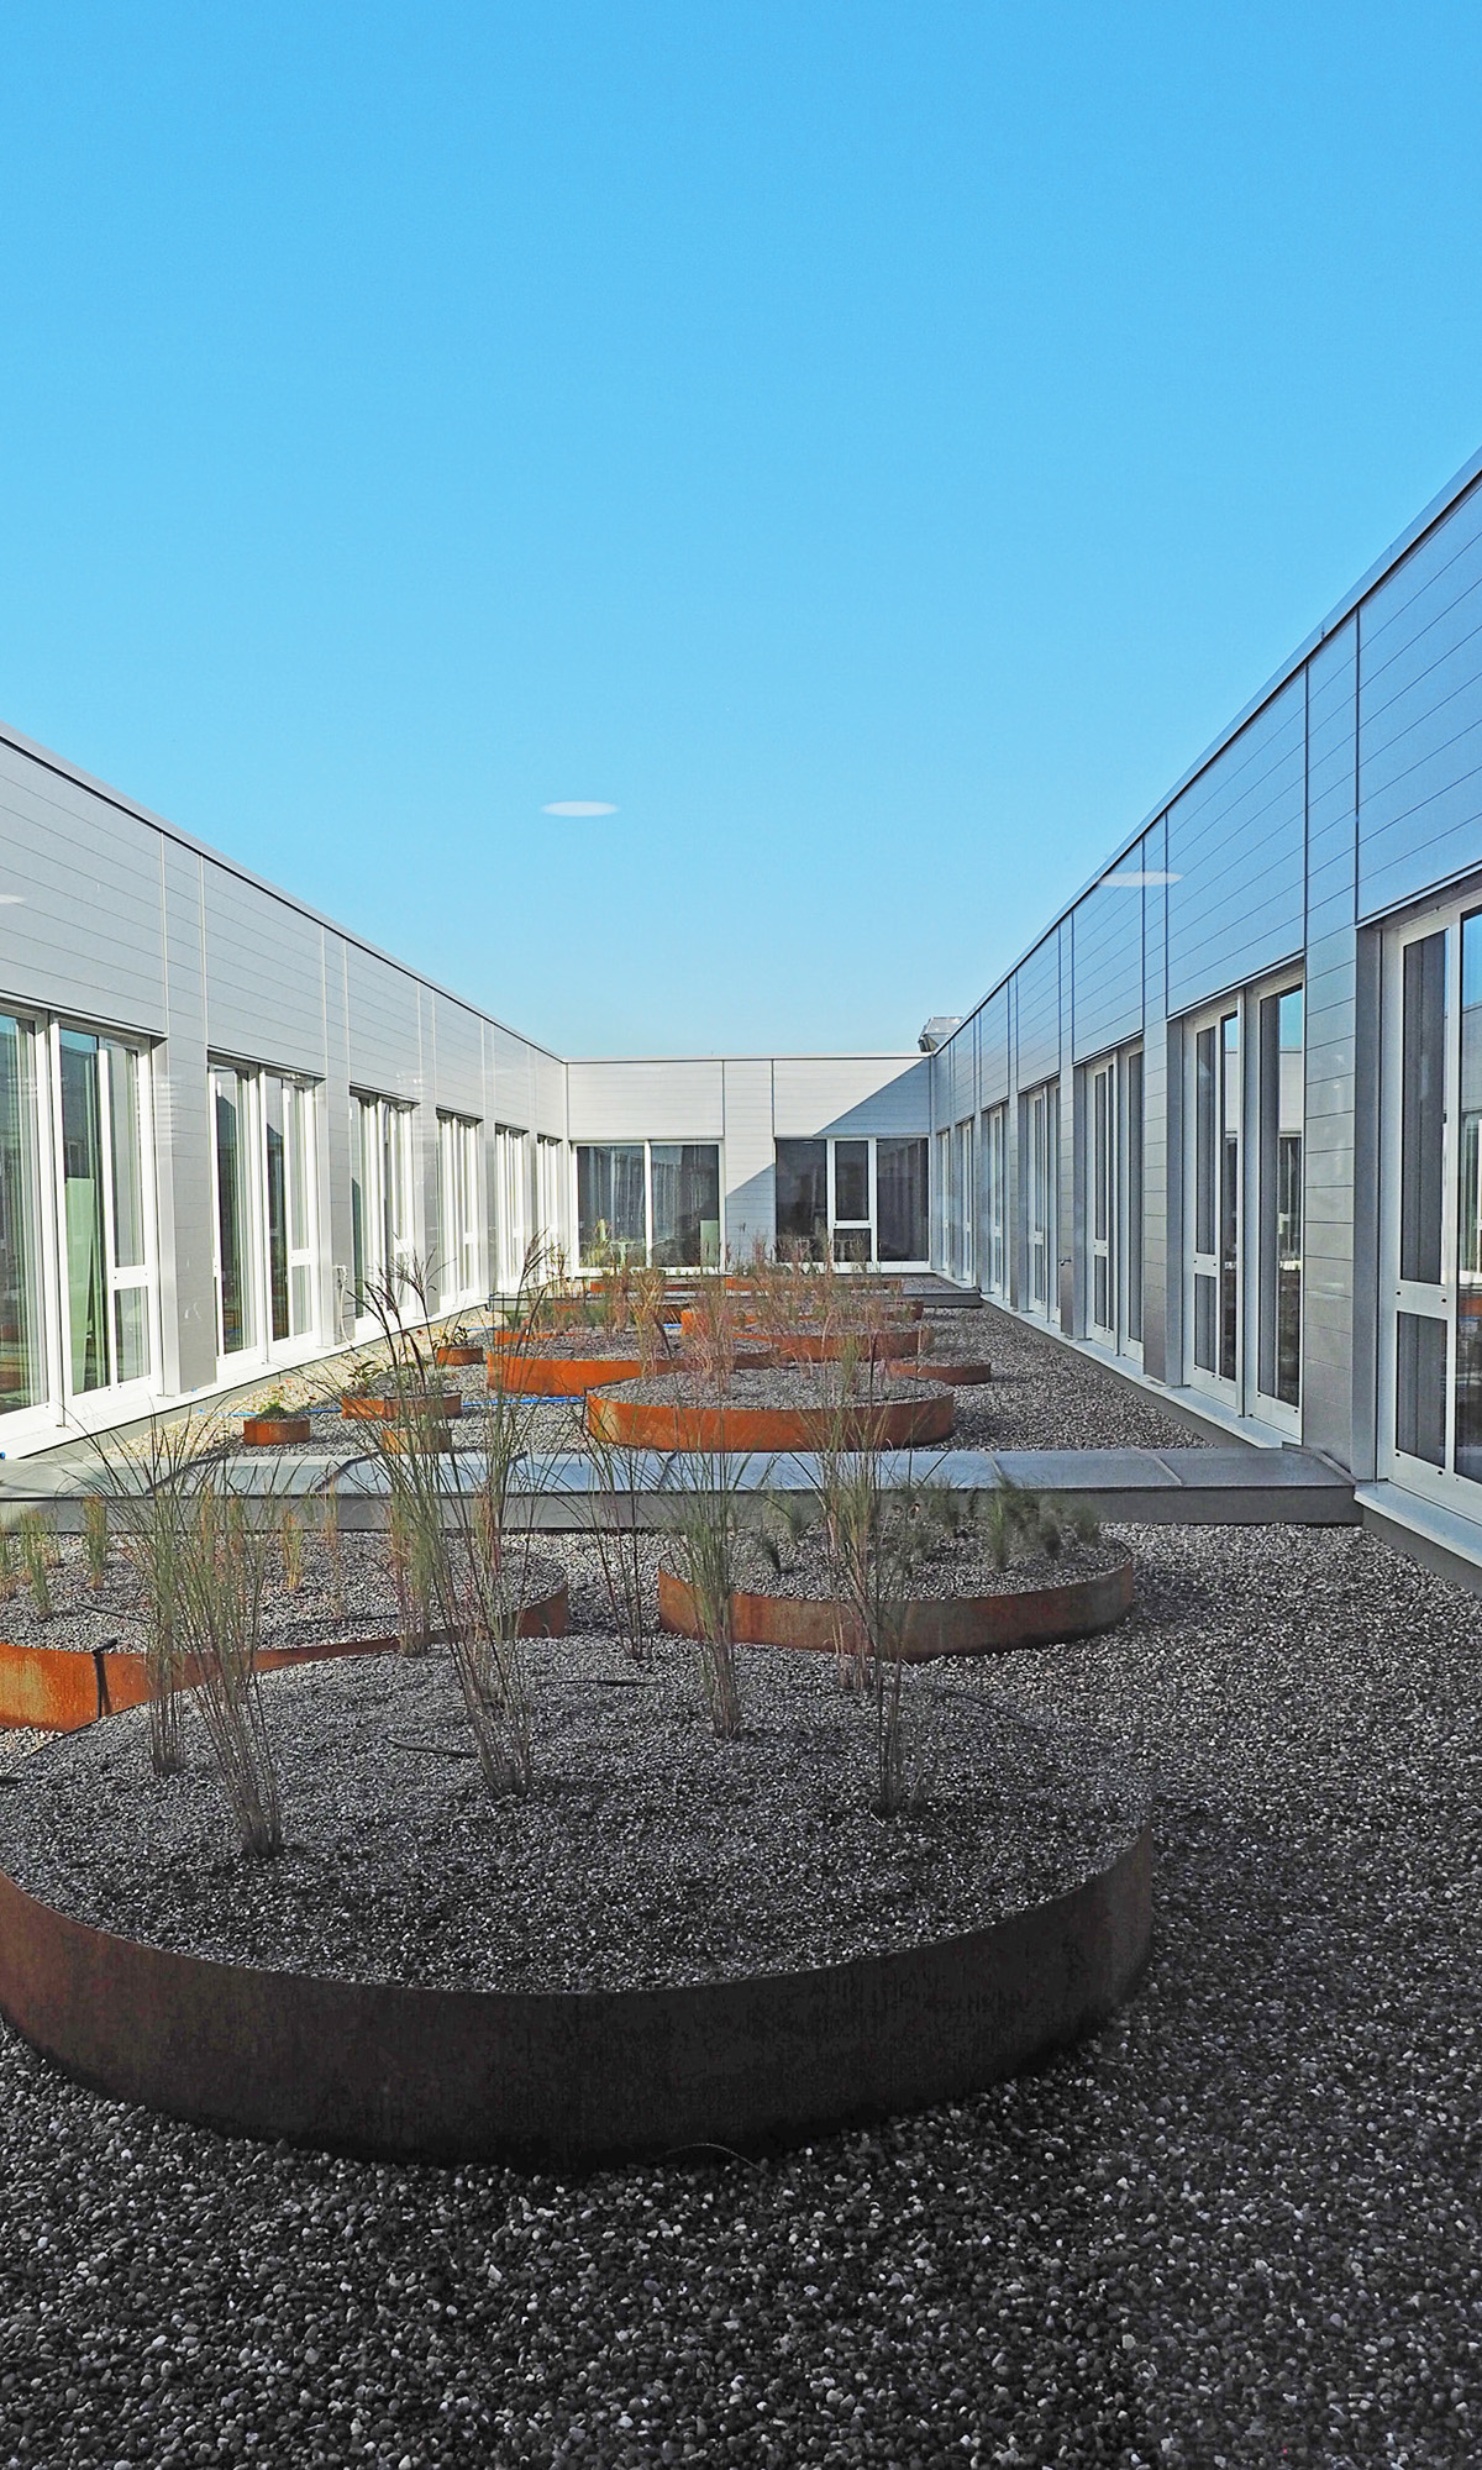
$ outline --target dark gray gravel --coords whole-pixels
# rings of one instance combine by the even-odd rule
[[[1102,1640],[997,1667],[999,1682],[1030,1710],[1060,1705],[1153,1754],[1162,1780],[1155,1959],[1143,1993],[1096,2042],[980,2099],[757,2167],[643,2168],[568,2187],[487,2170],[417,2172],[227,2142],[126,2111],[65,2083],[19,2043],[0,2040],[0,2466],[76,2470],[162,2464],[479,2465],[879,2465],[882,2470],[1188,2465],[1188,2470],[1467,2470],[1482,2454],[1482,2251],[1478,2218],[1479,1611],[1476,1602],[1354,1532],[1152,1529],[1139,1536],[1144,1603],[1132,1622]],[[1079,1438],[1121,1438],[1089,1397]]]
[[[1161,1410],[1155,1398],[1011,1314],[987,1304],[977,1311],[939,1312],[931,1316],[936,1354],[989,1360],[995,1375],[989,1385],[955,1387],[954,1446],[1017,1449],[1100,1447],[1184,1448],[1210,1445],[1204,1437]]]
[[[965,1666],[906,1676],[905,1743],[914,1770],[931,1778],[924,1804],[887,1827],[872,1815],[874,1717],[823,1658],[748,1650],[741,1678],[747,1725],[741,1739],[717,1743],[705,1713],[695,1648],[665,1641],[639,1674],[603,1639],[570,1637],[526,1647],[536,1747],[536,1784],[527,1802],[491,1803],[477,1779],[457,1685],[442,1656],[318,1666],[268,1676],[263,1685],[285,1813],[286,1850],[271,1863],[235,1857],[203,1742],[188,1773],[161,1780],[150,1773],[144,1710],[53,1743],[15,1767],[0,1804],[0,1865],[35,1895],[91,1924],[197,1954],[358,1980],[407,1979],[459,1989],[582,1990],[661,1986],[832,1963],[978,1928],[1068,1890],[1115,1859],[1142,1826],[1146,1806],[1134,1772],[1082,1726],[1018,1717]]]

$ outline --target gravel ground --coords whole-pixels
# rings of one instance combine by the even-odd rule
[[[810,1365],[735,1370],[727,1380],[721,1404],[741,1411],[761,1407],[834,1408],[841,1402],[837,1365]],[[611,1384],[608,1393],[630,1401],[705,1407],[717,1404],[715,1384],[702,1376],[682,1372],[658,1377]],[[916,1401],[944,1394],[940,1386],[920,1377],[897,1378],[884,1366],[860,1366],[846,1403],[864,1405],[898,1401]]]
[[[15,2039],[0,2039],[0,2462],[10,2470],[152,2470],[155,2464],[575,2465],[631,2470],[672,2462],[922,2470],[1177,2465],[1193,2470],[1471,2470],[1482,2398],[1476,1970],[1482,1717],[1476,1601],[1353,1531],[1152,1528],[1137,1535],[1143,1597],[1133,1620],[1099,1641],[997,1663],[994,1682],[1030,1713],[1063,1708],[1152,1759],[1159,1779],[1156,1950],[1145,1989],[1095,2042],[977,2100],[756,2166],[644,2167],[577,2183],[366,2165],[222,2140],[122,2109],[65,2083]],[[1092,1374],[1057,1356],[1087,1383],[1080,1440],[1124,1440]],[[593,1556],[573,1595],[601,1597]]]
[[[873,1719],[824,1660],[753,1650],[743,1658],[744,1736],[718,1744],[707,1721],[696,1651],[665,1641],[640,1674],[601,1636],[528,1646],[536,1783],[526,1803],[491,1804],[477,1780],[456,1680],[443,1656],[312,1667],[268,1676],[262,1684],[285,1813],[286,1851],[270,1864],[235,1856],[204,1745],[181,1777],[150,1774],[144,1710],[73,1735],[16,1765],[0,1802],[0,1865],[41,1898],[95,1925],[198,1954],[360,1980],[407,1979],[461,1989],[617,1990],[800,1969],[972,1930],[1068,1890],[1118,1857],[1145,1819],[1136,1773],[1083,1726],[1021,1719],[965,1668],[907,1677],[905,1740],[912,1769],[930,1778],[929,1799],[889,1828],[873,1817]]]
[[[331,1551],[311,1509],[295,1515],[299,1531],[296,1585],[285,1586],[282,1550],[273,1553],[263,1608],[262,1645],[275,1648],[396,1633],[397,1600],[383,1535],[342,1534]],[[41,1620],[31,1593],[24,1585],[0,1609],[0,1635],[15,1643],[89,1653],[101,1647],[141,1653],[147,1647],[147,1625],[135,1576],[124,1552],[115,1546],[100,1589],[90,1587],[79,1539],[55,1538],[58,1561],[50,1577],[52,1611]],[[549,1593],[564,1575],[562,1565],[546,1555],[530,1557],[528,1594]]]
[[[954,1446],[1014,1449],[1098,1447],[1182,1448],[1213,1445],[1160,1409],[1154,1398],[1042,1332],[989,1304],[976,1311],[938,1312],[933,1318],[937,1353],[990,1361],[995,1378],[981,1388],[957,1387]]]

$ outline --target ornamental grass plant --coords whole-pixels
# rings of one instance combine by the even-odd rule
[[[385,1335],[402,1429],[371,1431],[387,1479],[389,1515],[400,1525],[410,1569],[419,1573],[440,1639],[451,1654],[482,1780],[491,1797],[524,1796],[531,1788],[534,1770],[532,1704],[520,1632],[531,1554],[530,1528],[512,1529],[508,1510],[516,1470],[526,1456],[533,1426],[531,1402],[518,1391],[492,1390],[482,1415],[478,1456],[442,1444],[446,1437],[431,1409],[438,1389],[433,1346],[423,1326],[408,1319],[402,1304],[407,1292],[425,1308],[425,1284],[414,1267],[372,1292],[371,1303]],[[531,1327],[523,1292],[515,1301],[517,1330]]]
[[[202,1468],[189,1503],[178,1569],[177,1636],[183,1646],[192,1702],[204,1725],[220,1784],[244,1852],[255,1858],[273,1858],[283,1847],[281,1802],[258,1673],[264,1592],[276,1538],[270,1504],[250,1501],[228,1490],[224,1465],[217,1459]]]

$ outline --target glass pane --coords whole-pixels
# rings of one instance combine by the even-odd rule
[[[0,1017],[0,1413],[40,1403],[45,1395],[39,1279],[35,1106],[31,1034],[14,1019]]]
[[[146,1235],[144,1169],[139,1086],[140,1059],[134,1051],[110,1040],[102,1046],[109,1075],[114,1221],[114,1268],[142,1268],[146,1261]]]
[[[1263,1393],[1294,1406],[1299,1403],[1302,1281],[1303,1091],[1303,994],[1296,989],[1264,1000],[1260,1008],[1260,1153],[1261,1215],[1259,1386]]]
[[[1207,1257],[1215,1251],[1215,1166],[1217,1147],[1216,1077],[1215,1064],[1216,1032],[1211,1026],[1196,1033],[1195,1110],[1195,1168],[1196,1202],[1195,1251]]]
[[[1401,1087],[1401,1205],[1400,1276],[1406,1280],[1437,1285],[1442,1275],[1442,1197],[1444,1120],[1444,1045],[1446,989],[1446,937],[1443,930],[1407,945],[1403,953]]]
[[[1220,1172],[1220,1375],[1231,1382],[1237,1377],[1239,1300],[1239,1219],[1241,1095],[1238,1015],[1227,1015],[1221,1023],[1222,1068]]]
[[[1397,1315],[1396,1412],[1396,1449],[1441,1468],[1445,1457],[1446,1324],[1439,1319],[1402,1312]]]
[[[832,1240],[832,1257],[837,1264],[868,1265],[871,1258],[870,1233],[868,1227],[835,1229]]]
[[[368,1160],[372,1153],[370,1143],[373,1136],[373,1110],[364,1099],[355,1101],[355,1120],[352,1133],[352,1172],[351,1195],[353,1308],[357,1318],[364,1317],[367,1309],[366,1285],[370,1267],[367,1255],[370,1204],[367,1188]]]
[[[275,1076],[264,1076],[262,1085],[265,1138],[265,1181],[269,1279],[270,1333],[274,1342],[286,1339],[290,1333],[288,1289],[288,1258],[283,1083]]]
[[[825,1256],[828,1228],[827,1203],[827,1143],[822,1140],[777,1140],[776,1145],[776,1242],[780,1256],[799,1251],[803,1257],[820,1260]]]
[[[1456,1330],[1454,1463],[1457,1474],[1482,1482],[1482,913],[1475,913],[1461,922],[1461,1036],[1458,1156],[1458,1280]]]
[[[108,1382],[104,1198],[102,1172],[97,1038],[65,1029],[60,1034],[61,1125],[64,1221],[72,1391],[77,1394],[104,1386]]]
[[[659,1266],[718,1266],[720,1254],[719,1154],[717,1145],[654,1145],[650,1152],[653,1221],[652,1262]]]
[[[243,1076],[220,1068],[212,1076],[216,1155],[218,1230],[220,1337],[223,1354],[240,1351],[254,1343],[250,1240],[250,1086]]]
[[[582,1265],[596,1265],[608,1259],[644,1259],[646,1239],[645,1220],[644,1152],[642,1144],[578,1146],[578,1236]]]
[[[1111,1217],[1111,1073],[1101,1069],[1093,1077],[1093,1132],[1094,1154],[1093,1192],[1093,1232],[1096,1240],[1109,1241]],[[1105,1313],[1096,1315],[1103,1326],[1107,1325]]]
[[[925,1262],[929,1255],[928,1143],[926,1137],[881,1137],[876,1145],[877,1260],[882,1263]]]
[[[124,1382],[144,1377],[149,1369],[148,1291],[146,1286],[136,1285],[117,1289],[114,1296],[115,1313],[116,1380]]]
[[[1194,1278],[1194,1361],[1197,1368],[1213,1373],[1215,1369],[1217,1283],[1213,1276],[1201,1274]]]
[[[312,1330],[314,1317],[314,1283],[312,1265],[304,1263],[295,1265],[290,1269],[289,1298],[291,1330],[295,1336],[307,1334]]]
[[[835,1143],[834,1219],[836,1224],[855,1224],[869,1221],[869,1146],[867,1140],[840,1140]]]
[[[299,1254],[310,1248],[310,1203],[312,1159],[313,1092],[301,1086],[285,1085],[286,1131],[288,1143],[288,1235],[290,1250]]]
[[[1128,1056],[1126,1075],[1126,1215],[1125,1226],[1127,1307],[1127,1333],[1130,1340],[1140,1341],[1143,1334],[1144,1104],[1144,1057],[1141,1049]]]

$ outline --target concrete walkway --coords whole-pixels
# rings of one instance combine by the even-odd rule
[[[1302,1449],[1227,1448],[1012,1451],[945,1450],[880,1453],[889,1480],[939,1484],[976,1501],[1006,1484],[1085,1502],[1105,1518],[1138,1523],[1357,1525],[1362,1519],[1351,1482]],[[584,1453],[564,1453],[523,1461],[510,1506],[518,1522],[549,1531],[618,1523],[662,1527],[672,1523],[676,1497],[699,1483],[725,1489],[759,1508],[765,1492],[816,1490],[820,1462],[805,1453],[694,1458],[637,1451],[614,1453],[609,1474]],[[229,1461],[231,1483],[249,1497],[303,1500],[323,1494],[333,1483],[346,1529],[383,1525],[388,1475],[375,1453],[349,1460],[322,1454],[286,1452]],[[97,1486],[97,1461],[71,1451],[6,1466],[0,1476],[0,1517],[12,1518],[28,1507],[44,1507],[60,1529],[80,1528],[83,1497]],[[481,1453],[469,1450],[448,1461],[448,1472],[464,1490],[478,1487],[485,1473]]]

